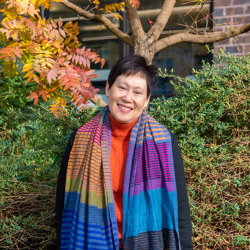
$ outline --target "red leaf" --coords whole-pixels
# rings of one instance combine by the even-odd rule
[[[76,55],[75,62],[76,65],[79,61],[79,55]]]
[[[95,72],[95,70],[90,70],[84,73],[86,74],[84,75],[89,76]]]
[[[59,31],[60,35],[64,38],[66,38],[66,35],[64,30],[60,28]]]
[[[84,46],[81,50],[81,55],[84,55],[85,49],[85,48]]]
[[[89,67],[90,69],[90,62],[87,58],[86,60],[88,69]]]
[[[97,77],[98,76],[100,75],[98,74],[94,74],[92,75],[91,75],[87,78],[92,79],[93,79]]]
[[[35,92],[32,92],[28,97],[32,99],[39,97],[37,96],[39,95]]]
[[[50,84],[52,79],[56,81],[57,74],[55,73],[53,69],[51,70],[50,70],[47,76],[48,81]]]
[[[83,66],[86,67],[87,61],[86,63],[86,58],[84,56],[83,61]]]

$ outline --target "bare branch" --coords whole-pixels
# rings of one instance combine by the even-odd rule
[[[97,104],[101,106],[106,106],[107,105],[105,101],[104,101],[96,94],[94,97],[89,99],[92,103]]]
[[[209,43],[216,42],[236,36],[249,31],[250,29],[250,24],[246,24],[236,28],[233,27],[229,30],[224,32],[216,32],[208,34],[200,35],[191,34],[186,32],[181,33],[169,36],[159,40],[155,43],[156,51],[157,52],[163,49],[168,46],[182,42],[196,43],[203,44]]]
[[[160,12],[154,24],[150,30],[149,30],[148,35],[150,38],[153,34],[153,41],[157,41],[159,37],[167,23],[173,10],[176,0],[165,0],[162,7]]]
[[[87,19],[92,21],[99,22],[106,26],[117,38],[133,47],[134,47],[134,45],[132,37],[126,34],[120,30],[116,27],[114,25],[110,20],[103,15],[99,14],[90,13],[89,11],[84,10],[78,6],[72,3],[67,0],[62,0],[62,4],[63,4],[70,9],[71,9],[77,13],[78,15],[83,17]]]
[[[131,2],[130,4],[129,0],[125,0],[125,3],[126,13],[130,26],[134,39],[134,41],[138,39],[136,38],[140,38],[145,36],[145,33],[140,20],[138,13],[136,9],[136,7],[132,7]]]
[[[206,2],[207,1],[203,1],[201,4],[201,5],[195,18],[192,24],[189,28],[188,30],[191,31],[189,30],[194,29],[195,26],[197,29],[197,21],[199,17]]]

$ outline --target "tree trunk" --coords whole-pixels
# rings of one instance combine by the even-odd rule
[[[137,54],[145,57],[147,61],[148,64],[152,64],[152,61],[154,57],[155,53],[155,43],[150,42],[150,39],[146,36],[142,39],[136,39],[134,42],[134,54]]]

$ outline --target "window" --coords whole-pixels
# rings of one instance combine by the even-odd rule
[[[107,102],[104,91],[109,72],[114,63],[120,58],[128,54],[132,54],[133,50],[127,45],[118,40],[107,28],[99,23],[96,23],[77,16],[77,14],[60,3],[53,2],[53,9],[50,14],[53,19],[57,19],[61,16],[64,22],[71,20],[78,21],[80,34],[77,39],[85,46],[90,48],[104,58],[106,62],[104,68],[100,70],[100,65],[94,65],[91,67],[95,69],[100,76],[92,81],[93,85],[100,89],[99,95]],[[154,58],[153,63],[156,67],[171,69],[172,67],[177,75],[186,76],[191,75],[192,68],[200,69],[202,60],[209,61],[209,56],[204,45],[183,43],[179,43],[171,46],[157,53]],[[191,25],[197,14],[197,6],[191,7],[192,3],[187,0],[185,5],[182,0],[177,0],[175,7],[165,28],[160,38],[168,36],[172,34],[180,32],[186,29],[186,24]],[[147,31],[151,28],[149,20],[154,22],[158,14],[163,3],[163,0],[154,1],[150,0],[143,0],[138,11],[138,13],[145,31]],[[152,95],[156,96],[162,95],[171,96],[175,93],[168,79],[159,79],[157,87]],[[208,21],[202,17],[210,13],[210,4],[205,4],[203,11],[198,19],[197,25],[200,32],[204,32],[210,29]],[[125,17],[123,21],[113,20],[116,27],[129,34],[130,32],[128,22]],[[70,1],[84,8],[89,5],[89,0],[72,0]],[[114,3],[114,0],[106,0],[104,4]]]

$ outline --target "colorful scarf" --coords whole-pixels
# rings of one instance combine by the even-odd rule
[[[127,157],[124,183],[123,202],[123,250],[144,250],[181,249],[179,240],[177,195],[170,133],[165,127],[157,122],[144,111],[133,128],[131,133]],[[109,120],[109,110],[106,106],[97,116],[79,129],[76,135],[69,159],[67,173],[61,235],[61,249],[104,249],[119,249],[119,243],[118,232],[112,186],[110,166],[111,140],[111,128]]]

